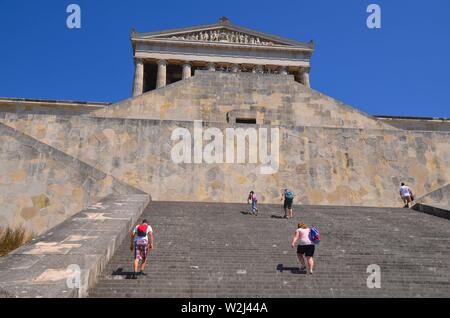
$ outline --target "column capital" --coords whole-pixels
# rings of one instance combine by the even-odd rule
[[[157,61],[157,64],[160,65],[166,66],[168,63],[168,61],[163,59],[161,59]]]
[[[288,71],[286,66],[280,66],[278,70],[279,70],[279,73],[284,75],[288,75]]]
[[[239,68],[240,68],[239,64],[232,64],[231,67],[231,72],[235,73],[239,72]]]
[[[262,65],[255,65],[253,69],[256,72],[254,73],[258,73],[260,74],[264,73],[264,69]]]
[[[309,67],[300,67],[299,72],[301,74],[306,73],[310,73],[311,68]]]
[[[216,64],[212,62],[209,62],[207,65],[207,69],[210,71],[215,71],[216,69]]]

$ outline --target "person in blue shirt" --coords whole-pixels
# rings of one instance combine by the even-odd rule
[[[284,218],[292,218],[293,216],[293,210],[292,206],[293,206],[294,193],[290,190],[286,188],[286,189],[283,190],[281,197],[281,201],[285,200],[284,201],[283,207],[284,209]],[[289,210],[289,215],[288,213]]]

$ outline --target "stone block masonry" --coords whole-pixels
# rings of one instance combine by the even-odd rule
[[[447,184],[450,179],[449,165],[450,159],[449,132],[421,132],[394,130],[318,127],[280,126],[280,170],[274,175],[260,175],[259,164],[174,164],[170,155],[172,146],[171,133],[177,127],[193,129],[193,122],[182,121],[134,119],[5,114],[1,120],[6,124],[46,143],[132,186],[152,195],[157,200],[205,201],[216,202],[242,202],[246,194],[253,189],[259,194],[260,203],[278,203],[281,188],[290,187],[297,194],[296,201],[302,204],[384,206],[403,206],[398,194],[399,183],[404,181],[412,185],[417,196]],[[261,127],[258,125],[230,125],[223,122],[212,125],[222,130],[228,127]]]
[[[111,195],[81,211],[43,235],[38,237],[28,244],[0,259],[0,297],[53,298],[84,297],[88,295],[88,291],[96,284],[98,277],[118,247],[129,234],[130,230],[150,201],[150,196],[146,194],[130,194],[126,195]]]
[[[440,217],[450,220],[450,183],[445,186],[435,190],[416,200],[416,203],[413,207],[413,209],[429,214]]]
[[[42,154],[26,146],[14,146],[14,134],[5,135],[5,141],[0,147],[4,169],[1,173],[0,203],[4,203],[1,222],[14,225],[24,223],[40,232],[55,225],[54,220],[61,221],[96,199],[114,192],[119,183],[127,189],[151,194],[156,200],[223,202],[228,203],[241,202],[250,190],[257,191],[261,203],[277,203],[282,188],[289,187],[297,194],[296,202],[304,204],[370,206],[386,207],[403,206],[398,194],[399,183],[403,181],[411,185],[417,197],[450,183],[450,133],[446,131],[410,131],[398,129],[296,82],[292,76],[244,73],[229,73],[198,71],[191,77],[119,103],[83,115],[39,114],[32,112],[0,112],[0,122],[23,138],[29,137],[47,150]],[[179,127],[192,131],[195,121],[201,121],[205,127],[216,128],[223,132],[228,128],[280,128],[280,159],[278,172],[270,175],[260,174],[261,163],[175,163],[170,154],[175,142],[171,140],[172,132]],[[70,164],[61,164],[63,156]],[[239,123],[239,119],[247,120],[247,124]],[[14,154],[18,152],[26,155],[21,157]]]
[[[448,184],[427,194],[421,197],[416,200],[417,203],[421,203],[427,205],[434,205],[444,207],[448,210],[450,210],[450,184]]]
[[[90,166],[83,162],[14,129],[0,123],[0,225],[13,227],[22,226],[28,231],[36,234],[40,234],[62,222],[78,211],[101,198],[111,194],[133,194],[142,192]]]
[[[397,129],[358,110],[296,82],[293,76],[285,76],[265,74],[241,73],[231,73],[196,71],[194,76],[167,86],[89,113],[95,117],[105,117],[174,120],[186,121],[201,120],[205,122],[220,122],[225,123],[232,117],[249,116],[263,123],[277,125],[281,124],[299,126],[312,126],[350,128],[379,129]]]
[[[95,297],[231,297],[246,297],[250,298],[281,297],[305,298],[312,297],[447,297],[450,293],[450,232],[449,221],[407,209],[320,206],[294,206],[295,218],[290,220],[280,219],[283,214],[281,205],[260,205],[258,217],[247,215],[250,207],[244,204],[170,202],[159,202],[153,201],[142,216],[150,220],[156,237],[154,250],[150,255],[146,276],[141,276],[137,280],[127,279],[131,268],[129,242],[124,242],[105,269],[90,296]],[[299,220],[315,225],[321,230],[321,242],[315,253],[316,266],[314,276],[300,271],[295,251],[289,244]],[[381,272],[381,288],[368,289],[367,282],[368,276],[367,267],[372,264],[379,264]]]

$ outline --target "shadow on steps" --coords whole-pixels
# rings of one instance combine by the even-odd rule
[[[276,270],[282,273],[284,271],[290,271],[290,273],[295,274],[302,274],[306,275],[307,274],[306,270],[302,270],[301,272],[300,268],[296,267],[286,267],[282,264],[278,264]]]

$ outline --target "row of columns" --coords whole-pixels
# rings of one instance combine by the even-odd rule
[[[143,94],[144,78],[144,64],[142,59],[135,59],[135,73],[133,89],[133,96],[137,96]],[[167,71],[167,67],[168,63],[166,60],[158,60],[157,63],[158,67],[157,72],[156,88],[160,88],[166,86]],[[192,66],[190,62],[185,62],[182,66],[182,79],[186,79],[192,76]],[[301,82],[307,87],[310,87],[309,71],[303,70],[300,77]],[[278,70],[279,74],[288,75],[288,70],[286,66],[281,66]],[[263,73],[263,65],[256,65],[252,72],[257,73]],[[207,63],[207,70],[212,71],[216,71],[216,63]],[[233,64],[230,71],[235,73],[239,72],[239,65]]]

